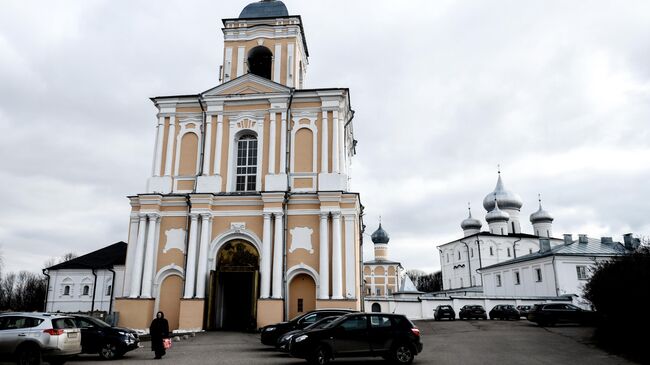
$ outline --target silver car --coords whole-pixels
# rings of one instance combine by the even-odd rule
[[[66,316],[44,313],[1,313],[0,318],[0,358],[15,360],[17,364],[25,365],[38,364],[42,361],[46,361],[53,365],[62,364],[70,357],[81,352],[81,332],[76,326],[73,318]]]

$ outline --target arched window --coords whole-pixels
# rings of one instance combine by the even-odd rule
[[[493,256],[494,254],[493,247],[490,246],[489,248],[490,256]]]
[[[371,311],[374,312],[381,312],[381,307],[379,303],[373,303],[371,307]]]
[[[106,289],[106,293],[105,294],[106,296],[110,296],[112,293],[112,286],[110,285],[108,285]]]
[[[272,65],[273,55],[271,51],[267,48],[263,46],[259,46],[252,48],[248,55],[247,63],[248,63],[249,72],[262,77],[266,78],[270,80],[271,76]]]
[[[511,257],[511,252],[510,248],[507,248],[507,256],[510,257]]]
[[[461,260],[461,252],[460,251],[456,252],[458,253],[458,260]]]
[[[88,285],[84,285],[83,290],[83,295],[89,295],[89,287]]]
[[[250,134],[246,134],[239,138],[237,145],[236,176],[236,191],[256,191],[257,167],[257,148],[258,142],[256,137]]]
[[[70,295],[70,287],[69,285],[66,285],[64,286],[63,295]]]

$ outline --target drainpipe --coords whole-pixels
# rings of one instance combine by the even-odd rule
[[[198,96],[199,101],[199,105],[202,111],[202,119],[201,134],[204,136],[201,139],[201,146],[199,156],[199,170],[196,178],[194,182],[193,193],[196,193],[196,189],[198,181],[198,177],[203,175],[203,164],[205,157],[205,147],[206,139],[210,137],[206,135],[207,114],[203,104],[203,100],[200,94],[196,96]]]
[[[49,294],[49,290],[50,278],[51,278],[48,272],[48,269],[42,269],[42,271],[43,275],[47,277],[47,284],[44,303],[43,311],[46,312],[47,310],[47,302]]]
[[[479,269],[477,269],[477,274],[478,272],[481,276],[481,287],[482,285],[482,274],[480,271],[482,268],[482,263],[481,250],[479,236],[477,235],[476,239],[477,247],[479,258]]]
[[[95,300],[97,283],[97,277],[96,273],[95,268],[92,268],[92,273],[94,277],[93,294],[92,298],[91,311],[91,316],[94,311]]]
[[[115,286],[115,278],[116,274],[114,270],[111,268],[109,268],[108,271],[109,271],[112,273],[111,290],[109,301],[109,314],[112,314],[112,309],[114,296]]]
[[[283,275],[283,287],[282,285],[284,302],[283,309],[283,318],[287,320],[288,306],[287,298],[288,286],[286,273],[287,263],[287,252],[286,248],[288,239],[288,222],[289,218],[288,213],[288,202],[291,196],[290,179],[290,161],[291,139],[290,131],[291,117],[291,108],[295,92],[295,88],[290,88],[290,96],[287,111],[286,131],[283,132],[286,134],[286,139],[287,146],[284,158],[285,158],[285,173],[287,180],[287,188],[283,202],[283,214],[284,218],[283,223],[283,268],[284,266]]]
[[[517,239],[517,240],[513,242],[513,254],[515,259],[517,258],[516,253],[516,246],[518,242],[522,240],[522,238],[521,238]]]
[[[557,273],[556,265],[555,261],[556,259],[555,255],[553,255],[552,262],[554,277],[555,289],[556,293],[556,297],[559,296],[559,287]],[[541,271],[541,268],[540,269]]]
[[[467,250],[468,264],[468,272],[469,276],[470,288],[472,285],[472,276],[471,263],[470,252],[469,247],[467,243],[461,240],[460,242],[464,244]]]
[[[364,208],[362,204],[360,208],[359,221],[359,237],[360,241],[359,252],[359,271],[360,275],[359,280],[359,286],[358,297],[360,301],[361,311],[365,313],[365,299],[364,284],[363,261],[363,235],[365,231],[365,226],[363,223]],[[399,291],[399,281],[396,277],[396,287]]]
[[[192,207],[191,199],[190,198],[190,194],[185,194],[186,202],[188,208],[187,211],[186,221],[185,228],[186,229],[185,236],[185,245],[184,262],[184,268],[187,268],[187,258],[188,260],[187,253],[187,249],[189,246],[189,241],[190,221],[191,223],[190,215]],[[183,287],[185,287],[185,282],[188,275],[188,273],[185,273],[183,280]]]

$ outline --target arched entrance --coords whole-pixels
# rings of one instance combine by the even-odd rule
[[[259,254],[256,248],[249,242],[242,240],[231,240],[223,245],[217,254],[216,269],[210,272],[210,281],[208,301],[207,329],[241,330],[255,329],[256,323],[256,305],[259,294],[258,284],[259,280]]]
[[[381,312],[381,305],[378,303],[373,303],[371,307],[371,311],[374,312]]]
[[[303,273],[293,276],[289,285],[289,320],[299,315],[315,309],[316,285],[311,276]]]
[[[160,288],[159,301],[159,305],[158,310],[163,312],[168,321],[170,330],[174,330],[179,328],[180,299],[183,294],[183,281],[181,277],[177,275],[168,275],[163,281]]]
[[[263,46],[257,46],[250,50],[247,61],[250,73],[266,78],[270,80],[271,79],[273,55],[271,51],[267,48]]]

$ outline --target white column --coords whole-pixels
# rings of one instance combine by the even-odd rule
[[[319,255],[319,274],[320,280],[319,299],[329,299],[329,265],[330,261],[329,250],[329,228],[328,219],[329,213],[321,212],[320,215],[320,239],[319,248],[320,246]]]
[[[238,47],[237,60],[236,76],[239,77],[243,75],[245,73],[244,68],[244,64],[245,60],[244,59],[245,47],[241,46],[242,47]]]
[[[268,298],[270,293],[271,260],[271,213],[264,213],[263,234],[261,265],[261,281],[260,298]]]
[[[205,175],[210,175],[210,170],[211,147],[212,137],[211,139],[212,133],[212,115],[207,113],[206,118],[206,127],[204,133],[204,137],[205,141],[204,145],[203,164],[203,171],[202,175],[207,176]]]
[[[346,154],[345,137],[345,121],[343,117],[337,122],[339,125],[339,132],[338,130],[339,136],[338,135],[339,143],[339,147],[338,151],[340,155],[338,163],[339,163],[339,172],[347,174]]]
[[[139,222],[138,235],[136,246],[134,262],[131,279],[131,288],[129,298],[136,298],[140,296],[142,274],[143,270],[144,253],[146,233],[147,219],[146,214],[140,214],[139,218],[140,218]]]
[[[339,126],[338,111],[333,111],[332,142],[332,173],[339,173],[339,159],[340,155],[339,150]]]
[[[341,237],[341,212],[332,212],[332,285],[332,299],[342,299],[342,260]]]
[[[217,118],[216,145],[214,165],[213,168],[215,175],[221,175],[220,166],[221,168],[222,149],[223,127],[222,129],[223,119],[223,115],[218,113]]]
[[[157,242],[156,238],[157,226],[159,219],[159,215],[155,214],[151,214],[147,217],[149,218],[148,230],[145,253],[144,264],[142,279],[142,298],[151,298],[152,294],[153,275],[154,269],[154,260],[156,256],[156,252]]]
[[[275,52],[273,56],[274,60],[274,70],[273,81],[277,83],[281,83],[281,55],[282,45],[283,44],[279,43],[275,45]]]
[[[187,261],[185,273],[185,279],[184,298],[188,299],[194,297],[195,282],[196,274],[196,263],[197,241],[197,234],[198,214],[191,214],[190,216],[191,220],[188,246],[187,253]]]
[[[166,159],[164,175],[171,175],[172,168],[172,164],[173,152],[175,143],[175,116],[169,116],[169,131],[167,141]]]
[[[196,284],[196,298],[205,298],[206,281],[208,273],[207,270],[208,256],[207,258],[211,234],[211,214],[201,214],[202,219],[200,243],[198,259],[198,264]]]
[[[276,149],[276,119],[277,113],[271,113],[270,118],[269,146],[268,173],[271,174],[275,174]]]
[[[157,126],[157,132],[155,149],[154,156],[154,160],[153,171],[152,176],[161,176],[162,152],[162,147],[164,135],[164,116],[159,116],[159,120]]]
[[[283,262],[284,233],[283,222],[284,217],[282,212],[274,213],[275,217],[274,242],[273,255],[273,277],[272,290],[273,298],[282,298],[282,284]]]
[[[287,135],[287,113],[282,111],[281,118],[281,129],[280,134],[281,132],[280,141],[280,169],[279,174],[286,174],[286,153],[287,143],[286,139]]]
[[[328,133],[328,112],[323,110],[322,115],[321,131],[322,139],[321,164],[321,173],[328,173],[329,169],[328,165],[329,161],[328,150],[329,152],[328,143],[329,136]]]
[[[346,298],[356,298],[356,268],[358,263],[355,259],[355,252],[354,231],[355,215],[344,215],[345,225],[345,256],[346,278]]]

